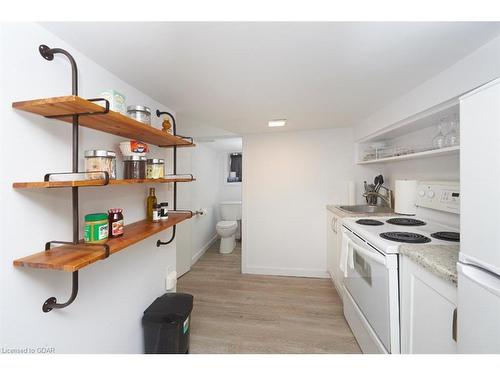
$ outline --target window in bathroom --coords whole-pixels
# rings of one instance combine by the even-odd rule
[[[228,155],[228,173],[226,179],[227,183],[238,183],[242,181],[242,152],[233,152]]]

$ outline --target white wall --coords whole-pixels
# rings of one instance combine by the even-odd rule
[[[354,178],[354,158],[352,129],[344,128],[243,136],[243,169],[244,173],[243,186],[243,273],[252,273],[300,276],[326,277],[326,248],[325,205],[332,203],[346,203],[348,198],[348,182]]]
[[[358,124],[355,124],[355,138],[360,139],[399,121],[450,99],[483,84],[500,76],[500,37],[497,37],[457,63],[396,100],[394,102],[369,116]]]
[[[12,101],[71,94],[70,64],[62,55],[49,62],[38,54],[38,46],[43,43],[53,47],[63,47],[73,54],[79,67],[80,95],[84,97],[96,97],[103,89],[114,88],[126,95],[128,103],[146,104],[154,110],[158,108],[168,109],[117,78],[41,27],[35,24],[0,24],[0,67],[1,167],[1,205],[3,214],[0,219],[2,246],[0,253],[0,346],[4,348],[54,347],[57,353],[139,353],[143,351],[141,319],[144,309],[158,296],[164,293],[164,280],[167,267],[175,269],[175,244],[159,248],[155,246],[156,239],[169,237],[170,231],[152,237],[92,265],[80,271],[80,290],[76,301],[67,308],[46,314],[41,311],[42,304],[48,297],[56,296],[61,303],[67,300],[71,290],[71,273],[12,267],[13,260],[42,250],[46,240],[71,240],[71,196],[70,189],[12,190],[13,181],[40,181],[45,172],[71,171],[71,127],[64,123],[13,110],[11,106]],[[126,224],[145,217],[145,202],[148,186],[133,185],[80,189],[80,217],[87,213],[106,210],[111,207],[123,207]],[[116,149],[121,138],[83,128],[80,131],[81,168],[83,168],[83,151],[92,148]],[[170,151],[154,148],[153,154],[167,159],[167,163],[171,164]],[[157,186],[159,199],[164,200],[171,196],[166,186]],[[119,160],[117,173],[121,176],[122,164]]]
[[[215,150],[202,143],[198,143],[196,147],[191,149],[191,154],[192,172],[196,179],[191,186],[191,206],[193,210],[203,209],[206,210],[206,214],[193,218],[191,223],[192,239],[192,262],[195,262],[204,252],[213,241],[216,235],[217,210],[218,188],[219,188],[218,173],[217,154]]]

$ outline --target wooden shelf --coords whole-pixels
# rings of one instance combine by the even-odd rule
[[[423,158],[442,156],[455,154],[459,154],[460,146],[455,146],[453,147],[448,147],[440,149],[426,151],[403,155],[384,158],[375,159],[364,161],[358,161],[357,163],[358,165],[391,162],[414,159]]]
[[[13,182],[13,188],[20,189],[45,188],[77,187],[82,187],[105,186],[102,179],[95,179],[91,180],[83,180],[61,181],[52,181],[46,182],[47,181],[30,182]],[[142,184],[157,184],[162,183],[185,182],[191,182],[196,180],[189,177],[178,177],[174,178],[148,179],[110,179],[108,185],[119,185]]]
[[[161,130],[135,120],[117,112],[111,111],[105,114],[97,114],[105,109],[102,106],[77,96],[64,96],[39,99],[12,103],[12,107],[16,109],[48,117],[57,116],[65,116],[56,118],[67,123],[72,123],[72,115],[92,112],[98,113],[94,115],[83,115],[79,117],[79,125],[85,127],[119,136],[126,138],[139,140],[151,144],[162,147],[181,146],[179,147],[194,146],[194,144],[189,140],[169,134]]]
[[[48,251],[43,251],[20,259],[14,260],[13,264],[17,267],[27,267],[44,269],[59,270],[70,272],[76,271],[98,261],[104,259],[104,251],[102,246],[64,245],[52,249]],[[140,221],[124,226],[124,236],[117,238],[110,239],[106,242],[110,248],[110,255],[118,252],[132,245],[153,235],[169,228],[191,217],[191,213],[170,213],[168,220],[164,222],[154,223],[148,220]]]

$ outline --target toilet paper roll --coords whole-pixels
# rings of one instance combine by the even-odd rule
[[[355,182],[353,181],[349,181],[348,184],[348,204],[351,205],[355,205],[356,201],[356,193]]]
[[[417,189],[418,181],[414,180],[395,180],[395,204],[394,211],[399,214],[416,215],[416,193]]]

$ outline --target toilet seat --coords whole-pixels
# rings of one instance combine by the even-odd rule
[[[216,228],[223,229],[236,229],[237,227],[237,222],[235,221],[219,221],[216,226]]]

